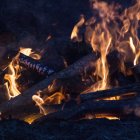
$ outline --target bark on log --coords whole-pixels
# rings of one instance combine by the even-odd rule
[[[42,63],[37,60],[34,59],[21,53],[19,55],[19,64],[20,64],[29,69],[33,70],[39,74],[45,76],[46,77],[54,73],[55,71]]]
[[[22,53],[21,52],[18,56],[18,60],[19,64],[20,65],[26,68],[27,69],[29,69],[44,77],[44,78],[48,76],[54,74],[52,73],[58,72],[49,67],[44,64],[38,60],[36,60],[30,57],[25,55]],[[4,70],[0,70],[0,79],[1,83],[3,83],[4,75],[6,74],[8,70],[8,67],[9,63],[6,68]]]
[[[86,70],[88,70],[92,68],[94,63],[98,58],[97,56],[93,54],[89,54],[80,60],[76,62],[75,63],[64,70],[54,74],[48,77],[44,80],[35,85],[29,89],[18,96],[14,98],[7,102],[0,105],[0,111],[2,114],[2,116],[6,117],[10,116],[14,118],[18,118],[18,115],[26,115],[30,109],[31,107],[31,110],[34,106],[34,104],[32,100],[32,96],[39,90],[42,90],[48,87],[55,79],[59,79],[71,77],[76,75],[80,75],[84,73],[86,68]]]
[[[140,100],[133,99],[131,100],[126,100],[108,101],[91,101],[85,102],[70,109],[66,109],[57,111],[58,112],[51,113],[38,119],[39,120],[34,121],[35,125],[36,123],[40,123],[46,121],[55,120],[53,121],[64,120],[75,120],[82,118],[87,114],[89,114],[89,113],[94,115],[99,114],[110,114],[112,116],[117,117],[124,118],[128,116],[132,116],[133,115],[138,117],[140,116],[139,112],[140,104]]]
[[[80,95],[80,97],[81,101],[92,100],[94,100],[106,98],[110,97],[119,96],[125,95],[129,93],[135,92],[137,92],[135,93],[140,92],[140,83],[136,83],[134,84],[133,84],[122,87],[115,88],[111,89],[105,90],[94,92],[83,94]]]

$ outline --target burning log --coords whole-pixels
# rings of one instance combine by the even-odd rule
[[[93,116],[97,114],[110,114],[108,115],[120,118],[123,118],[134,115],[135,116],[139,117],[139,115],[140,101],[135,99],[131,99],[133,100],[127,100],[109,101],[97,101],[99,102],[91,101],[85,102],[79,105],[73,107],[69,109],[65,109],[65,108],[53,113],[51,113],[39,119],[34,122],[36,125],[36,123],[40,123],[45,121],[56,120],[72,120],[84,118],[88,114],[92,114]]]
[[[111,97],[120,96],[128,94],[132,94],[132,92],[134,92],[133,94],[137,94],[137,92],[140,92],[140,83],[136,83],[138,84],[133,84],[121,87],[111,89],[99,91],[89,93],[85,94],[81,94],[80,97],[81,101],[91,100],[95,100],[100,99]]]
[[[34,59],[21,53],[19,55],[19,63],[25,67],[27,68],[35,71],[39,74],[45,76],[45,77],[50,75],[54,73],[54,70],[53,70],[47,66],[46,66],[37,60]]]
[[[2,114],[2,115],[6,117],[11,116],[14,118],[19,118],[19,114],[21,117],[22,115],[25,116],[30,112],[30,106],[32,110],[33,107],[34,109],[34,104],[32,100],[32,96],[38,92],[36,91],[43,90],[49,86],[53,81],[57,79],[61,79],[83,74],[85,72],[85,68],[87,70],[93,69],[94,65],[93,65],[94,63],[98,58],[99,57],[94,54],[89,54],[80,60],[76,62],[72,65],[70,66],[66,69],[60,72],[54,74],[48,77],[44,80],[35,85],[26,91],[14,98],[7,102],[0,105],[0,111]]]

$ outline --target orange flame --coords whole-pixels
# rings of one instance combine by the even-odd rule
[[[138,0],[135,5],[129,8],[124,10],[121,14],[118,9],[122,8],[118,5],[113,4],[109,4],[106,2],[96,0],[92,0],[92,7],[97,13],[98,18],[93,17],[85,23],[85,19],[83,15],[81,17],[78,23],[75,25],[71,34],[71,40],[78,41],[78,42],[82,40],[82,38],[80,35],[80,28],[84,25],[86,26],[85,39],[91,45],[94,52],[100,53],[100,57],[95,65],[96,65],[96,70],[94,74],[97,78],[97,86],[92,89],[93,91],[102,90],[106,89],[111,88],[110,79],[110,75],[109,70],[110,66],[107,59],[108,54],[113,50],[117,50],[120,55],[121,63],[119,69],[120,72],[127,74],[126,69],[125,62],[130,62],[134,64],[132,65],[136,65],[139,63],[140,53],[140,41],[138,36],[138,32],[140,17],[140,1]],[[40,113],[46,115],[47,113],[46,109],[42,106],[45,104],[59,104],[66,98],[61,92],[57,92],[52,95],[48,97],[44,98],[40,96],[40,92],[38,92],[37,95],[32,95],[32,99],[40,109]],[[14,97],[20,94],[20,92],[18,89],[18,85],[16,81],[19,76],[18,72],[19,68],[18,64],[15,62],[16,58],[9,64],[9,74],[6,74],[4,78],[9,81],[9,85],[10,97]],[[38,60],[42,57],[38,54],[34,53],[31,48],[21,48],[19,52]],[[106,114],[100,114],[94,117],[97,118],[103,118]],[[119,119],[117,118],[113,118],[107,114],[105,118],[112,119]],[[119,99],[119,97],[113,97],[108,99],[114,100]],[[48,40],[52,37],[50,35],[47,40]]]
[[[105,118],[109,120],[119,120],[119,118],[114,116],[112,116],[108,114],[87,114],[84,119],[88,119],[91,120],[96,118],[100,119],[101,118]]]
[[[131,62],[135,65],[138,64],[138,60],[140,57],[140,42],[138,36],[138,32],[140,16],[140,3],[139,1],[133,6],[129,8],[124,10],[121,14],[118,12],[121,7],[118,5],[113,4],[109,4],[106,2],[94,0],[92,0],[92,7],[98,14],[100,20],[98,22],[95,17],[88,21],[86,25],[87,27],[85,35],[86,35],[86,39],[88,42],[89,40],[94,52],[99,52],[100,54],[100,59],[97,61],[96,66],[96,70],[93,76],[97,76],[97,80],[96,87],[94,85],[93,91],[99,90],[103,90],[111,87],[110,83],[109,70],[109,65],[107,60],[107,56],[109,52],[116,49],[120,53],[121,59],[120,68],[119,68],[122,73],[127,74],[126,69],[125,62]],[[120,26],[119,22],[123,24]]]
[[[18,69],[18,67],[16,67],[15,66],[13,61],[12,61],[9,66],[9,68],[10,74],[5,74],[4,79],[9,81],[9,85],[10,97],[14,97],[19,95],[20,93],[20,91],[16,88],[18,87],[16,81],[18,77],[19,77],[17,73]],[[17,72],[15,69],[17,68]]]
[[[134,45],[132,37],[129,38],[130,42],[130,46],[132,50],[133,53],[136,54],[136,49]]]
[[[71,35],[71,40],[75,40],[79,42],[82,40],[82,39],[79,34],[79,29],[82,27],[85,22],[84,16],[82,15],[81,14],[80,20],[74,27],[72,32]]]
[[[61,92],[57,92],[52,95],[46,98],[44,101],[46,104],[60,104],[63,99],[65,98],[63,94]]]
[[[140,49],[135,56],[134,62],[134,66],[138,64],[138,60],[140,57]]]
[[[39,60],[41,57],[42,56],[38,54],[34,52],[33,52],[31,48],[24,48],[20,47],[20,53],[23,53],[24,55],[32,57],[34,59]]]
[[[4,79],[8,81],[9,83],[8,90],[9,88],[9,93],[10,99],[12,96],[12,98],[19,95],[20,93],[19,89],[18,91],[18,86],[17,82],[16,82],[20,75],[19,73],[18,75],[20,68],[20,67],[17,62],[18,56],[18,54],[12,61],[9,65],[9,67],[8,65],[9,70],[8,74],[5,74]],[[40,55],[33,52],[31,48],[20,48],[20,51],[19,52],[31,57],[35,59],[40,59],[41,57]]]
[[[32,98],[33,102],[34,100],[36,104],[39,108],[40,109],[40,113],[46,115],[47,113],[46,109],[42,106],[44,104],[44,100],[39,96],[41,95],[33,95]],[[39,93],[39,92],[38,91],[38,93]]]

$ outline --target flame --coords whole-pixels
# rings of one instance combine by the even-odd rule
[[[44,103],[45,105],[49,104],[47,105],[54,104],[61,104],[62,100],[64,99],[64,95],[62,93],[58,92],[57,92],[50,96],[45,98],[44,99],[40,97],[41,93],[41,91],[39,91],[38,90],[37,95],[33,95],[32,98],[33,101],[35,101],[36,105],[39,107],[41,115],[42,114],[47,115],[47,110],[43,107]]]
[[[81,15],[80,20],[74,27],[72,32],[71,35],[71,40],[75,40],[79,42],[82,40],[80,36],[79,35],[79,30],[83,25],[85,23],[85,19],[83,15]]]
[[[50,35],[46,38],[46,42],[52,39],[52,36]]]
[[[38,92],[37,94],[39,95],[34,95],[32,96],[32,100],[35,101],[36,105],[39,107],[40,111],[40,113],[46,115],[47,113],[46,109],[42,106],[44,104],[44,100],[41,98],[39,94],[41,93]]]
[[[140,56],[140,50],[139,48],[137,52],[136,50],[136,46],[134,44],[132,37],[130,37],[130,46],[133,52],[133,53],[135,56],[133,63],[134,66],[138,64],[138,60]]]
[[[108,84],[109,80],[108,78],[109,74],[109,68],[107,60],[107,57],[106,59],[108,52],[109,54],[109,47],[110,49],[112,39],[110,35],[107,32],[108,36],[107,35],[108,40],[106,42],[106,39],[105,32],[102,32],[99,37],[101,39],[97,40],[99,41],[99,45],[101,45],[99,47],[94,43],[96,38],[96,32],[97,31],[93,32],[92,38],[91,41],[91,45],[94,51],[99,51],[101,55],[101,56],[96,65],[96,70],[94,74],[95,75],[100,77],[101,79],[102,80],[98,82],[98,86],[93,90],[103,90],[109,87],[109,82]],[[98,31],[99,29],[100,31],[100,26],[97,26],[96,30]]]
[[[20,53],[22,53],[27,56],[30,56],[32,53],[32,49],[30,48],[24,48],[20,47]]]
[[[140,49],[137,54],[135,56],[134,62],[134,66],[138,64],[138,60],[140,57]]]
[[[13,98],[19,95],[20,93],[20,91],[18,89],[18,83],[16,82],[17,80],[20,76],[19,71],[21,68],[18,63],[18,55],[19,55],[18,53],[16,57],[15,55],[15,59],[14,57],[11,63],[10,63],[8,67],[9,71],[8,74],[5,74],[4,79],[8,81],[9,83],[8,87],[9,93],[8,92],[9,96],[9,99]],[[35,59],[40,59],[41,57],[40,55],[33,52],[31,48],[20,48],[19,54],[20,53],[22,53]]]
[[[95,65],[96,71],[92,74],[96,79],[97,83],[95,85],[92,89],[92,91],[103,90],[107,89],[112,87],[110,75],[110,69],[111,65],[108,61],[108,56],[112,51],[116,50],[119,54],[119,66],[117,67],[117,71],[122,73],[128,75],[127,67],[125,62],[131,62],[134,66],[139,63],[140,55],[140,41],[138,36],[138,32],[140,19],[140,1],[138,0],[136,2],[136,4],[128,8],[121,12],[120,13],[121,7],[119,4],[114,4],[108,3],[104,1],[92,0],[91,3],[91,8],[92,6],[94,16],[90,19],[86,21],[83,15],[81,15],[79,22],[75,25],[72,31],[71,36],[71,40],[78,41],[79,43],[83,39],[80,34],[80,30],[84,24],[86,28],[85,35],[85,41],[90,44],[94,52],[99,53],[100,57]],[[10,99],[12,97],[18,96],[20,93],[17,82],[16,82],[19,77],[19,66],[16,62],[17,56],[12,61],[8,67],[9,69],[9,73],[5,75],[5,79],[9,81],[9,87],[8,87]],[[61,92],[57,92],[50,96],[46,95],[46,97],[42,97],[39,90],[38,94],[32,96],[32,99],[40,109],[40,113],[46,115],[47,113],[46,109],[42,106],[45,104],[61,104],[65,97]],[[20,52],[35,59],[39,60],[42,56],[37,53],[33,52],[31,48],[20,48]],[[116,119],[120,118],[110,116],[107,114],[99,114],[88,117],[91,118],[101,118]],[[120,98],[118,95],[117,97],[108,98],[105,100],[119,100]],[[53,37],[49,36],[46,40],[47,41]],[[31,117],[29,121],[30,123],[33,119]],[[47,90],[51,90],[51,85]],[[118,84],[114,85],[118,87]],[[117,63],[113,62],[115,66],[115,64]]]
[[[18,72],[19,67],[17,66],[16,68],[14,62],[13,60],[9,65],[8,67],[10,72],[10,74],[5,74],[4,79],[8,81],[9,83],[9,88],[8,86],[10,93],[9,92],[10,98],[13,97],[17,96],[21,93],[20,92],[17,87],[18,87],[17,83],[16,82],[17,78],[19,77]]]
[[[119,118],[115,116],[112,116],[108,114],[87,114],[85,117],[85,119],[89,119],[89,120],[97,118],[95,119],[99,119],[104,118],[106,119],[111,120],[119,120]]]
[[[119,71],[126,75],[129,74],[126,67],[125,62],[130,62],[134,65],[138,64],[138,60],[140,57],[140,43],[138,35],[139,22],[140,18],[140,2],[136,0],[136,4],[120,13],[119,11],[122,7],[118,4],[113,4],[102,1],[92,0],[91,5],[96,14],[96,16],[91,18],[91,19],[86,22],[86,27],[85,40],[89,43],[90,43],[92,47],[94,52],[99,53],[100,53],[100,57],[96,64],[96,70],[94,74],[96,78],[97,83],[95,85],[92,89],[92,91],[102,90],[106,89],[111,88],[110,79],[110,72],[109,70],[110,66],[108,62],[107,57],[110,52],[114,50],[118,51],[120,55],[120,60]]]
[[[32,57],[34,59],[39,60],[41,57],[42,56],[38,54],[34,52],[33,52],[31,48],[24,48],[20,47],[20,53],[23,53],[24,55]]]
[[[22,119],[23,120],[29,124],[31,124],[36,120],[41,117],[42,117],[42,114],[34,114],[27,116]]]
[[[8,85],[8,82],[7,82],[3,85],[5,85],[7,96],[7,97],[9,101],[11,97]]]
[[[61,104],[62,100],[66,99],[65,98],[64,96],[61,92],[57,92],[52,95],[48,97],[44,100],[45,104]]]
[[[130,42],[130,46],[132,50],[132,51],[135,55],[136,51],[136,47],[134,45],[132,37],[129,38]]]

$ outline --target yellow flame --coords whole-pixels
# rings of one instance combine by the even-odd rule
[[[32,124],[34,121],[43,116],[42,114],[33,114],[28,116],[27,116],[22,119],[23,120],[29,124]]]
[[[109,70],[109,66],[107,58],[108,54],[113,50],[117,50],[120,54],[121,64],[118,70],[126,74],[126,69],[125,62],[131,62],[135,65],[137,64],[140,57],[140,41],[138,36],[138,32],[140,16],[140,1],[138,0],[135,5],[125,10],[120,14],[119,10],[120,6],[113,4],[109,4],[104,1],[93,0],[92,8],[97,12],[98,19],[97,20],[93,17],[91,18],[90,23],[86,22],[86,25],[84,16],[82,15],[78,23],[75,25],[71,34],[71,40],[81,41],[80,28],[85,24],[86,27],[85,40],[90,43],[92,47],[94,52],[100,53],[100,57],[96,64],[96,70],[94,74],[97,78],[97,86],[93,89],[94,91],[99,90],[103,90],[111,87],[110,83]],[[39,95],[33,95],[32,98],[40,109],[40,112],[45,115],[47,114],[46,109],[42,106],[45,104],[60,104],[65,98],[63,94],[59,92],[57,92],[52,95],[48,97],[44,98]],[[10,73],[5,75],[5,79],[9,81],[9,85],[10,97],[14,97],[20,94],[20,92],[18,89],[18,85],[16,81],[19,76],[18,73],[18,66],[13,60],[9,66]],[[39,59],[42,57],[34,52],[33,52],[31,48],[21,48],[20,52],[35,59]],[[104,117],[110,119],[115,119],[110,116],[104,114],[100,114],[93,117],[97,118]],[[113,97],[106,100],[115,100],[120,99],[119,97]],[[52,37],[50,36],[47,41]]]
[[[80,20],[80,21],[75,25],[71,34],[71,38],[72,40],[81,41],[81,39],[79,35],[79,29],[85,22],[84,16],[82,14]]]
[[[20,75],[19,73],[18,75],[20,67],[17,61],[18,57],[18,55],[14,58],[13,59],[11,63],[10,63],[8,67],[9,71],[8,74],[5,74],[4,79],[8,81],[9,83],[8,87],[9,91],[9,96],[10,96],[9,100],[12,96],[12,98],[19,95],[20,93],[19,89],[18,91],[18,86],[17,82],[16,82]],[[40,59],[41,57],[41,56],[33,52],[31,48],[20,48],[20,51],[19,52],[31,57],[35,59]]]
[[[46,109],[42,106],[44,104],[44,100],[38,95],[33,95],[32,98],[33,102],[34,100],[36,104],[39,108],[40,109],[40,113],[46,115],[47,113]]]
[[[20,53],[23,53],[24,55],[32,57],[34,59],[39,60],[41,57],[42,56],[38,54],[34,52],[33,52],[31,48],[24,48],[20,47]]]
[[[60,104],[65,97],[64,96],[61,92],[57,92],[52,95],[46,98],[44,101],[46,104]]]
[[[105,90],[103,89],[109,88],[109,69],[108,65],[107,58],[106,59],[108,52],[109,54],[109,48],[111,44],[112,39],[110,36],[106,42],[105,35],[105,34],[103,31],[101,35],[100,36],[100,40],[101,38],[100,42],[101,44],[100,48],[97,48],[97,44],[96,46],[92,41],[91,43],[93,44],[91,44],[94,50],[94,51],[99,50],[101,54],[101,58],[98,61],[96,67],[95,75],[96,75],[100,76],[101,80],[100,82],[99,80],[97,87],[94,87],[94,91],[101,90]],[[96,38],[96,36],[92,36],[92,38]],[[94,33],[93,35],[95,35]]]
[[[85,23],[86,27],[85,39],[88,43],[90,42],[94,52],[96,52],[100,53],[100,57],[96,64],[96,70],[94,74],[95,77],[97,82],[93,88],[93,91],[99,90],[103,90],[111,87],[110,83],[109,70],[109,66],[107,58],[107,56],[111,50],[117,50],[119,53],[120,60],[118,68],[123,74],[128,75],[130,74],[126,67],[125,62],[132,62],[135,66],[138,62],[138,60],[140,56],[140,42],[138,36],[138,32],[140,16],[140,2],[138,1],[137,0],[136,4],[129,8],[124,10],[120,15],[120,11],[119,13],[120,6],[116,4],[110,4],[104,1],[91,0],[92,8],[97,12],[96,16],[98,16],[99,22],[93,17]],[[120,26],[120,23],[122,23],[122,26]]]
[[[134,54],[136,53],[136,49],[134,44],[133,41],[132,37],[129,38],[130,42],[130,46]]]
[[[138,64],[138,60],[140,57],[140,52],[139,50],[135,56],[134,62],[134,66]]]
[[[108,114],[87,114],[85,117],[85,119],[90,119],[88,120],[97,119],[104,118],[110,120],[117,120],[121,119],[115,116],[112,116]]]
[[[12,61],[9,66],[9,68],[10,74],[5,74],[4,79],[7,80],[8,80],[9,84],[9,88],[11,98],[12,97],[18,96],[20,93],[20,92],[17,87],[18,87],[17,83],[16,82],[18,75],[16,69],[15,71],[16,68],[13,61]]]
[[[22,53],[27,56],[30,56],[32,53],[32,49],[30,48],[24,48],[20,47],[20,53]]]
[[[140,50],[139,48],[137,52],[136,50],[136,46],[134,44],[132,37],[129,38],[130,44],[130,46],[132,50],[134,55],[135,55],[134,61],[133,62],[134,66],[137,65],[139,57],[140,57]]]

